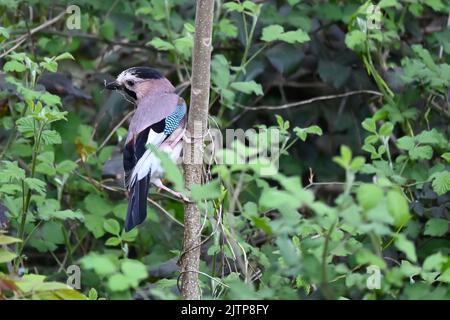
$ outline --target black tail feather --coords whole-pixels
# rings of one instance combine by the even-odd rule
[[[150,181],[150,177],[149,175],[144,178],[140,180],[134,182],[134,184],[131,188],[131,192],[128,204],[128,208],[125,223],[125,231],[127,232],[143,222],[147,215],[147,196],[149,188]]]

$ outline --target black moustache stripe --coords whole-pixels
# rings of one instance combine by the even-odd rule
[[[131,90],[127,89],[129,88],[124,87],[125,92],[134,99],[137,100],[137,96],[135,92]]]

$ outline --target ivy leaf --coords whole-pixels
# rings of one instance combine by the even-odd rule
[[[426,222],[425,227],[424,235],[436,236],[438,237],[442,236],[446,234],[448,230],[448,221],[445,219],[435,218],[430,219]]]
[[[439,172],[433,175],[432,187],[435,192],[439,195],[443,195],[449,191],[450,191],[450,172],[446,171],[442,171],[444,172]]]
[[[257,95],[263,95],[262,86],[254,81],[252,80],[253,81],[241,82],[235,82],[231,84],[231,88],[232,88],[238,91],[248,94],[254,93]]]

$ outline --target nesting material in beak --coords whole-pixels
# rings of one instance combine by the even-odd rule
[[[105,84],[105,88],[109,90],[117,90],[121,89],[121,85],[116,81],[113,81]]]

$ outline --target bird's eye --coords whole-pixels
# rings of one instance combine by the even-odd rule
[[[127,83],[129,86],[133,86],[134,85],[134,81],[130,80],[128,80]]]

